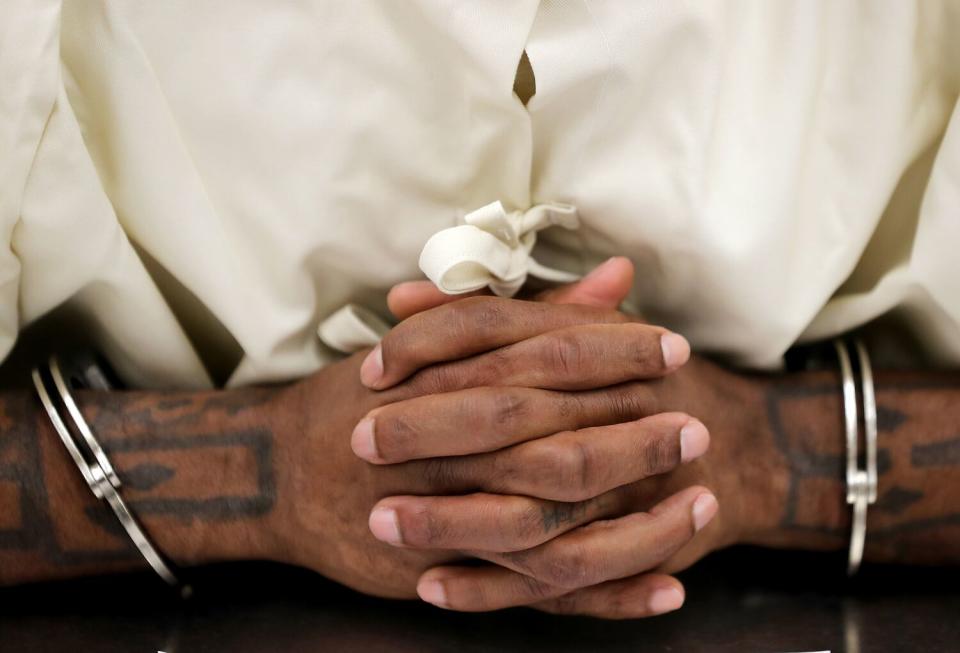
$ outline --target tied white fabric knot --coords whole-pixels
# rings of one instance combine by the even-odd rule
[[[576,208],[570,205],[555,203],[537,205],[525,211],[507,212],[499,200],[468,213],[464,218],[465,224],[445,229],[433,235],[424,246],[419,259],[420,268],[441,291],[448,294],[461,294],[481,289],[487,286],[498,296],[512,297],[522,286],[529,275],[552,282],[567,283],[580,279],[578,275],[540,265],[531,255],[539,231],[553,225],[573,230],[580,226]]]
[[[570,229],[579,228],[579,221],[575,207],[557,203],[541,204],[524,211],[506,212],[498,200],[464,216],[465,224],[442,230],[429,239],[421,252],[419,265],[428,278],[445,294],[459,294],[481,289],[488,285],[496,295],[510,297],[520,289],[529,274],[551,282],[566,283],[580,279],[579,275],[550,268],[537,262],[530,254],[536,242],[537,232],[554,225]],[[378,316],[357,304],[347,304],[325,319],[318,328],[318,336],[327,346],[342,352],[351,353],[376,344],[391,327]]]

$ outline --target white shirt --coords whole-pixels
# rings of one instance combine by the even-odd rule
[[[631,307],[687,336],[697,348],[749,366],[774,367],[791,344],[844,332],[884,316],[915,335],[932,361],[960,364],[960,38],[960,2],[945,0],[723,2],[454,0],[189,0],[6,0],[0,4],[0,243],[0,355],[10,350],[20,329],[57,306],[77,314],[119,372],[136,386],[209,386],[214,359],[228,360],[231,385],[301,377],[336,357],[317,337],[318,324],[350,301],[385,316],[384,293],[396,282],[422,277],[417,258],[430,237],[493,201],[520,213],[537,205],[559,203],[576,207],[579,227],[540,230],[534,258],[549,267],[580,275],[615,253],[631,257],[638,269]],[[525,108],[512,90],[518,61],[526,49],[536,78],[536,93]]]

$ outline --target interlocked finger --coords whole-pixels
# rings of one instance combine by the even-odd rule
[[[630,421],[659,412],[654,391],[649,384],[633,382],[598,390],[574,393],[519,387],[480,387],[402,400],[374,409],[357,425],[352,437],[352,448],[357,455],[372,463],[397,463],[415,459],[483,453],[563,431]]]
[[[451,567],[429,570],[419,580],[417,590],[422,599],[443,608],[469,612],[487,611],[525,605],[556,614],[573,614],[615,619],[647,617],[674,610],[682,605],[684,598],[683,586],[673,577],[654,573],[643,574],[574,591],[552,586],[532,578],[496,566],[474,567]]]
[[[361,368],[361,380],[369,388],[381,390],[396,384],[417,370],[439,362],[455,360],[515,343],[550,330],[576,325],[629,322],[637,318],[612,310],[580,305],[559,305],[495,297],[480,296],[468,298],[434,307],[411,316],[392,329],[368,355]]]
[[[663,501],[648,512],[633,513],[621,518],[605,521],[596,521],[555,538],[537,547],[512,553],[474,552],[478,557],[552,585],[572,590],[638,574],[653,569],[690,541],[717,513],[716,498],[705,488],[695,486],[677,493]]]
[[[693,487],[678,493],[662,502],[648,513],[634,513],[615,520],[594,522],[555,538],[542,545],[518,552],[497,554],[474,552],[475,556],[493,563],[483,567],[443,566],[425,572],[418,585],[418,592],[423,599],[450,609],[473,611],[539,603],[578,591],[637,576],[657,566],[690,540],[717,512],[717,503],[712,494],[703,488]]]
[[[546,501],[524,496],[507,496],[479,493],[461,496],[393,496],[379,502],[371,512],[369,523],[371,531],[380,540],[395,545],[416,548],[505,552],[518,551],[537,546],[565,532],[594,520],[622,514],[629,498],[625,492],[612,492],[590,500],[574,503]]]
[[[558,329],[491,351],[464,359],[430,366],[418,372],[404,383],[407,395],[417,396],[484,386],[514,386],[561,390],[589,390],[636,380],[660,378],[679,368],[690,358],[690,346],[683,337],[658,327],[637,323],[619,324],[592,324]]]

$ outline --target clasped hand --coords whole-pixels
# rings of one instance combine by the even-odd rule
[[[565,303],[556,295],[537,302],[477,296],[437,305],[407,317],[373,349],[325,369],[303,384],[296,396],[314,406],[306,440],[322,438],[325,446],[300,447],[297,469],[298,521],[323,542],[298,553],[298,560],[358,589],[386,596],[411,596],[414,585],[420,598],[447,609],[473,611],[528,605],[546,610],[618,617],[646,616],[678,608],[684,597],[678,580],[657,570],[696,536],[717,513],[718,502],[708,488],[693,484],[639,508],[638,503],[659,495],[658,488],[638,491],[638,486],[705,454],[710,436],[702,422],[683,412],[662,412],[656,384],[688,362],[690,349],[683,337],[610,308]],[[302,498],[326,493],[331,505]],[[310,472],[327,479],[318,487]],[[352,416],[349,430],[336,428]]]

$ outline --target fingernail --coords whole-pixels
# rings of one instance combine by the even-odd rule
[[[617,257],[611,257],[596,267],[587,274],[583,279],[591,279],[598,276],[602,274],[604,270],[610,267],[612,263]]]
[[[717,512],[718,508],[718,503],[715,497],[709,493],[703,493],[694,502],[692,508],[692,514],[695,530],[700,531],[713,519]]]
[[[374,432],[375,422],[374,418],[368,417],[361,420],[356,426],[351,435],[351,446],[353,451],[358,457],[371,462],[380,462],[381,460],[377,449]]]
[[[446,592],[443,585],[440,581],[432,580],[427,580],[418,584],[417,588],[417,592],[420,598],[424,601],[440,607],[447,607]]]
[[[656,614],[660,614],[676,610],[680,608],[684,601],[684,596],[681,591],[673,587],[656,589],[652,592],[648,600],[648,607],[651,613]]]
[[[381,507],[373,510],[369,518],[369,527],[374,536],[379,540],[394,545],[402,544],[398,518],[396,511],[391,508]]]
[[[661,338],[661,345],[665,366],[669,369],[674,369],[684,364],[689,360],[690,354],[690,346],[687,340],[681,335],[674,333],[666,333]]]
[[[709,444],[709,434],[705,426],[698,420],[691,420],[680,430],[680,443],[681,461],[685,463],[695,459],[702,455],[707,451]]]
[[[383,373],[383,362],[381,345],[378,344],[367,356],[363,362],[360,371],[361,382],[366,386],[372,388],[382,379]]]

